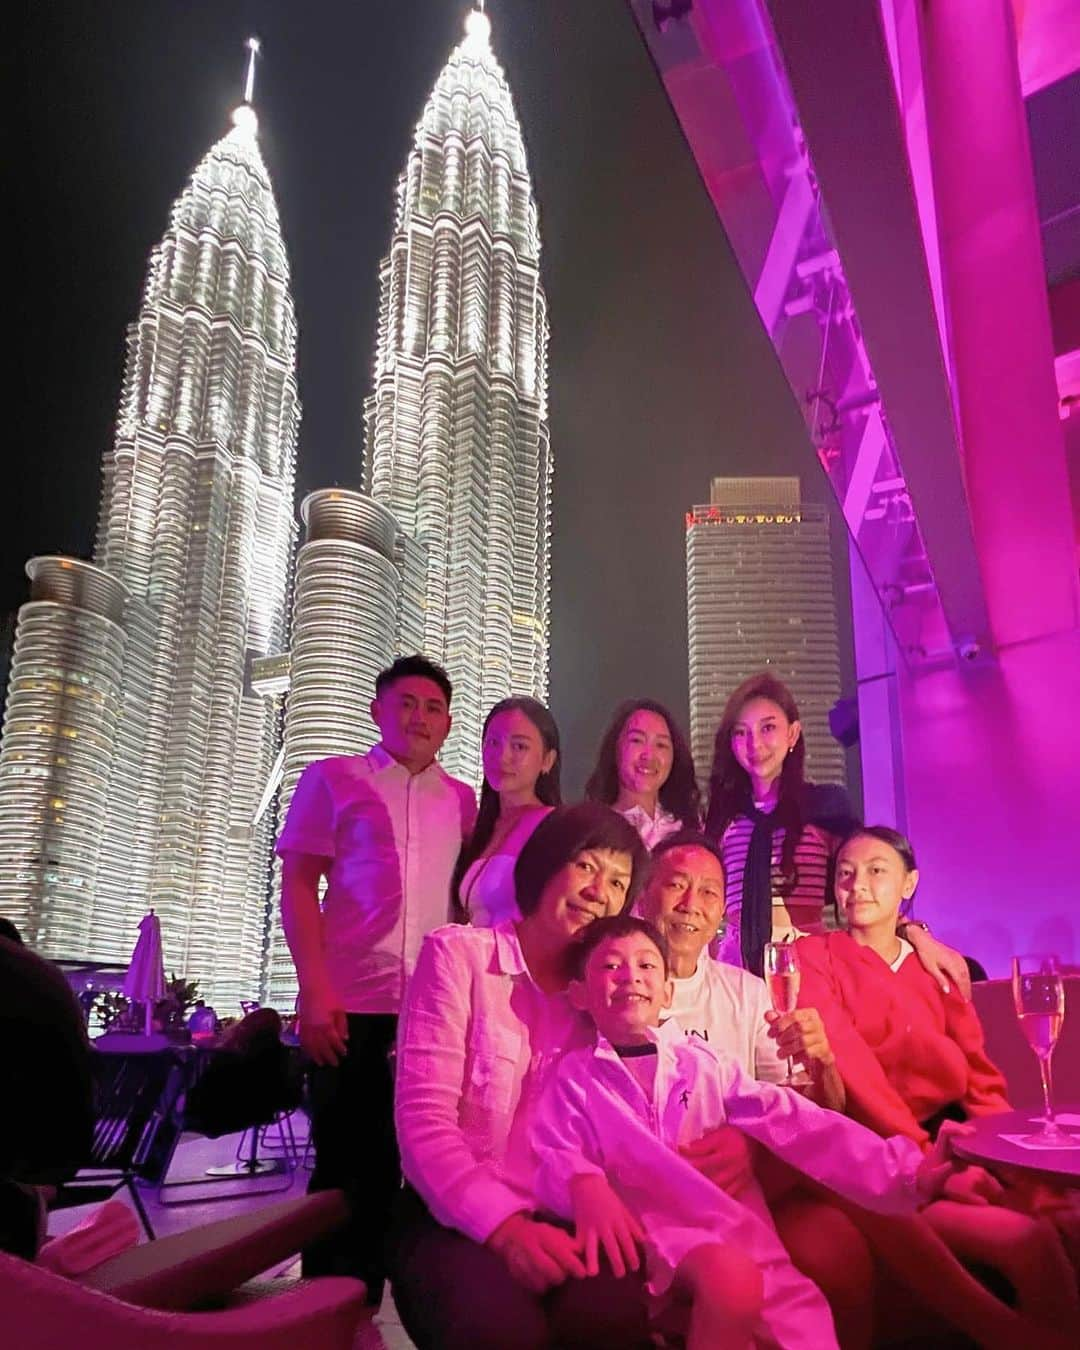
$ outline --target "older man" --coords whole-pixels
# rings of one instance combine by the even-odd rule
[[[665,839],[654,851],[652,872],[637,908],[658,926],[667,938],[675,989],[671,1013],[688,1035],[698,1035],[735,1055],[746,1070],[766,1082],[784,1079],[789,1056],[803,1064],[811,1076],[807,1092],[822,1105],[842,1112],[845,1104],[844,1088],[818,1011],[804,1008],[782,1017],[773,1011],[765,982],[746,970],[712,959],[707,951],[724,917],[724,869],[717,847],[700,833],[680,832]],[[754,1168],[766,1194],[777,1230],[796,1267],[820,1287],[832,1308],[841,1345],[868,1345],[874,1268],[868,1244],[851,1220],[827,1199],[808,1192],[790,1170],[759,1151]],[[752,1173],[748,1142],[731,1126],[722,1126],[683,1149],[684,1155],[707,1177],[734,1196],[742,1194]]]
[[[703,835],[682,831],[661,842],[653,853],[652,871],[638,907],[641,913],[660,928],[667,940],[675,991],[670,1013],[687,1032],[735,1055],[748,1073],[763,1081],[783,1081],[789,1057],[804,1064],[811,1077],[808,1094],[829,1109],[844,1110],[844,1090],[818,1011],[804,1008],[782,1016],[773,1011],[765,981],[745,970],[710,958],[707,947],[717,934],[724,915],[724,869],[717,847]]]

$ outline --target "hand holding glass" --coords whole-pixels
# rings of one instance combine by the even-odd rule
[[[1054,1118],[1051,1060],[1063,1023],[1065,1010],[1064,985],[1055,956],[1019,956],[1014,958],[1012,980],[1014,1004],[1020,1026],[1038,1059],[1044,1100],[1045,1113],[1040,1131],[1023,1139],[1025,1144],[1035,1147],[1058,1148],[1080,1148],[1080,1137],[1062,1130]]]
[[[764,948],[764,970],[773,1007],[778,1014],[785,1015],[794,1012],[797,1006],[801,977],[795,944],[791,942],[783,943],[768,942]],[[786,1084],[793,1085],[798,1081],[793,1068],[793,1060],[788,1058]]]

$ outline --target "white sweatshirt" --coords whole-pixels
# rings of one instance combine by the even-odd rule
[[[856,1203],[883,1213],[913,1213],[918,1201],[915,1178],[923,1157],[917,1146],[905,1138],[883,1139],[843,1116],[823,1109],[783,1086],[754,1082],[733,1057],[683,1033],[673,1019],[651,1033],[658,1048],[652,1100],[606,1040],[567,1053],[553,1072],[537,1104],[531,1134],[540,1164],[536,1189],[542,1204],[563,1217],[572,1218],[569,1187],[575,1175],[603,1174],[641,1224],[648,1237],[646,1259],[651,1291],[664,1294],[681,1259],[696,1247],[711,1242],[730,1242],[750,1255],[761,1268],[765,1285],[765,1303],[756,1343],[791,1350],[828,1350],[836,1345],[830,1312],[821,1292],[793,1268],[757,1193],[746,1204],[727,1195],[678,1154],[677,1149],[724,1123],[732,1124],[798,1169]]]

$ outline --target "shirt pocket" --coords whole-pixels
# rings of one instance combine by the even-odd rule
[[[520,1074],[521,1037],[502,1030],[480,1034],[472,1048],[466,1091],[474,1106],[492,1114],[508,1113],[519,1084]]]

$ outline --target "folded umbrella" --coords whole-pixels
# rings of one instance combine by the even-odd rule
[[[145,1029],[147,1036],[151,1033],[153,1008],[155,1003],[164,997],[166,990],[160,922],[152,908],[139,923],[139,935],[124,982],[123,991],[128,1000],[145,1003]]]

